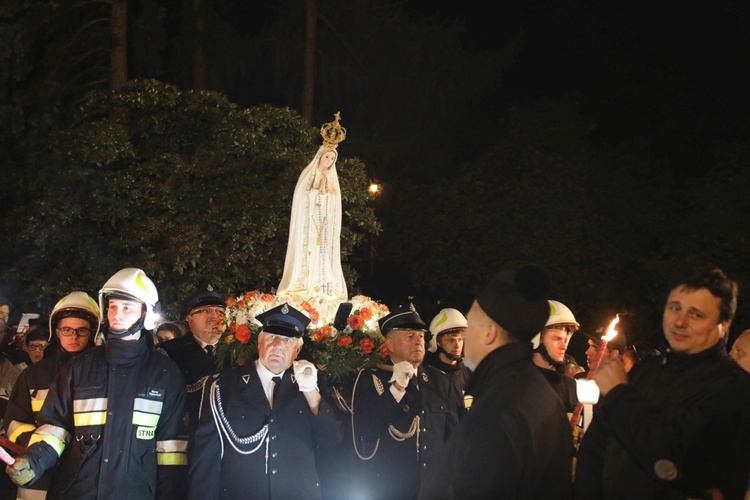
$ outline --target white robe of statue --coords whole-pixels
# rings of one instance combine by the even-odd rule
[[[335,164],[337,156],[336,150],[321,145],[313,159],[301,173],[295,188],[293,199],[288,243],[283,276],[277,291],[277,296],[299,297],[312,303],[317,306],[328,304],[331,310],[349,297],[341,266],[340,245],[342,212],[341,195]],[[329,311],[319,311],[324,314]]]

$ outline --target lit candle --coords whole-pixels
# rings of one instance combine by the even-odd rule
[[[610,323],[605,335],[601,339],[591,363],[589,363],[589,370],[586,379],[591,380],[593,379],[602,360],[607,347],[608,342],[612,340],[618,333],[615,327],[619,321],[619,313]],[[578,401],[570,421],[571,427],[575,428],[577,424],[583,409],[583,404]]]

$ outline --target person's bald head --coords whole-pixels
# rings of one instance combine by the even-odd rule
[[[735,341],[730,351],[730,355],[745,371],[750,372],[750,329],[749,329],[742,332]]]

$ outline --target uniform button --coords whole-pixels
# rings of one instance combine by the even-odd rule
[[[273,475],[277,474],[277,469],[276,471],[275,469],[271,471]]]
[[[427,431],[427,429],[426,428],[422,428],[421,432],[423,432],[423,433]]]
[[[271,438],[271,440],[275,440],[277,436],[276,435],[272,435]]]
[[[425,464],[424,462],[422,465],[423,468],[426,468],[427,466],[426,462]]]
[[[113,412],[112,411],[108,411],[108,415],[111,416],[113,415]]]
[[[104,458],[103,461],[104,463],[108,463],[108,458]]]
[[[270,420],[269,418],[269,423],[273,423],[274,421],[274,420],[272,417]]]
[[[277,452],[273,452],[272,454],[272,458],[276,458],[277,456]]]
[[[427,448],[427,447],[425,444],[423,447],[423,450],[426,450]]]
[[[298,410],[298,413],[301,414],[304,412],[302,410]]]

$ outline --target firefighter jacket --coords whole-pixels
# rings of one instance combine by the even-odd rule
[[[390,381],[393,372],[379,367],[361,371],[354,386],[353,395],[353,427],[360,463],[365,495],[371,498],[415,498],[419,489],[421,481],[438,460],[448,439],[458,426],[460,417],[463,413],[463,398],[450,377],[433,366],[421,365],[409,384],[402,398],[398,403],[390,391]]]
[[[138,341],[110,339],[108,343],[82,353],[63,369],[49,393],[38,418],[39,427],[31,438],[25,456],[37,478],[61,457],[61,465],[54,491],[63,499],[122,499],[183,498],[186,483],[187,445],[182,420],[184,408],[184,383],[178,369],[170,359],[153,350],[150,332],[142,331]]]
[[[313,499],[322,497],[315,460],[315,448],[335,446],[342,438],[342,425],[330,403],[326,400],[327,384],[323,373],[318,371],[318,384],[322,397],[317,414],[313,414],[305,397],[294,380],[292,372],[289,368],[283,374],[271,407],[253,362],[248,362],[222,374],[219,379],[209,379],[206,404],[195,437],[195,447],[190,468],[190,485],[189,496],[190,500],[239,499]]]
[[[54,384],[58,374],[74,356],[60,348],[54,355],[30,366],[21,373],[11,394],[5,413],[3,424],[8,439],[25,448],[36,429],[36,419],[47,396],[49,388]],[[47,471],[43,477],[34,482],[33,486],[19,488],[17,497],[22,500],[28,498],[44,498],[43,494],[38,492],[48,491],[52,482],[52,471]]]

